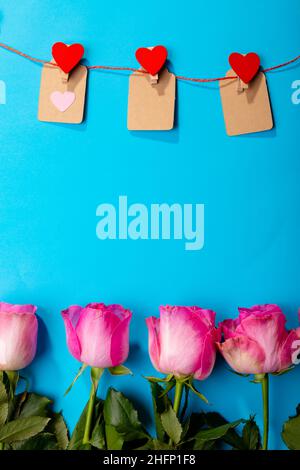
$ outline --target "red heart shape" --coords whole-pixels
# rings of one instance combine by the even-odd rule
[[[166,48],[160,45],[153,48],[154,49],[141,48],[137,49],[135,55],[137,60],[140,64],[146,71],[152,75],[157,74],[163,66],[167,58],[168,53]]]
[[[229,58],[229,62],[232,68],[239,78],[246,84],[250,82],[258,72],[260,65],[260,59],[257,54],[252,52],[245,55],[240,54],[235,52],[231,54]]]
[[[79,63],[83,56],[84,52],[84,48],[81,44],[77,44],[67,45],[61,42],[58,42],[53,45],[52,50],[52,54],[54,59],[57,64],[63,71],[63,72],[68,73]]]

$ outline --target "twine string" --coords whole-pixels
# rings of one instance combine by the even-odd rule
[[[236,75],[232,76],[219,77],[213,78],[200,78],[188,77],[180,75],[175,75],[176,79],[180,80],[193,82],[200,83],[207,83],[228,80],[236,79],[238,77]],[[41,64],[45,64],[50,65],[54,67],[58,67],[57,65],[47,61],[36,58],[18,50],[4,43],[0,43],[0,47],[33,62]],[[125,71],[143,73],[147,73],[146,71],[139,69],[131,67],[112,66],[96,65],[85,66],[90,70],[95,70],[118,71]],[[300,59],[300,54],[294,58],[290,60],[274,66],[266,68],[261,71],[265,73],[286,67],[296,62]]]

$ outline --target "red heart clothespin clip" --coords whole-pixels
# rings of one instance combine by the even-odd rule
[[[259,56],[255,53],[251,52],[245,55],[239,53],[233,52],[229,57],[229,62],[231,67],[236,74],[239,78],[239,82],[238,89],[239,91],[243,91],[248,88],[249,82],[255,77],[258,72],[260,65],[260,60]]]
[[[60,68],[62,72],[63,78],[62,76],[63,83],[68,81],[69,74],[74,67],[79,63],[82,58],[84,54],[84,48],[81,44],[77,44],[67,45],[61,42],[56,42],[52,47],[52,55],[56,63]]]
[[[168,53],[166,48],[162,45],[158,45],[158,46],[146,48],[145,47],[137,49],[135,55],[137,60],[142,67],[151,75],[150,79],[152,85],[158,83],[158,73],[164,65],[166,61]]]

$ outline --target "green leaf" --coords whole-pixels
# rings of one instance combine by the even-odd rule
[[[260,436],[259,429],[253,417],[251,417],[246,423],[243,429],[242,435],[246,450],[257,450],[259,447]]]
[[[207,404],[209,404],[209,402],[205,396],[197,390],[193,384],[187,382],[186,385],[188,387],[202,400]]]
[[[82,442],[84,434],[86,421],[87,411],[89,403],[88,401],[77,423],[73,432],[67,450],[86,450],[89,446],[82,446]],[[95,411],[94,422],[97,421],[100,412],[102,414],[103,401],[97,398],[95,400]]]
[[[96,423],[95,427],[94,427],[90,441],[90,444],[94,447],[101,450],[105,450],[106,448],[105,433],[105,427],[104,420],[100,421],[100,417],[99,419]]]
[[[1,383],[3,383],[5,387],[8,400],[8,414],[6,420],[7,421],[11,419],[14,412],[15,406],[15,398],[13,394],[12,395],[11,385],[8,376],[5,371],[0,371],[0,379]]]
[[[37,417],[24,418],[20,418],[7,423],[0,430],[0,442],[10,443],[23,440],[28,439],[43,431],[49,421],[49,418]]]
[[[193,450],[217,450],[216,440],[206,441],[196,439],[193,446]]]
[[[154,441],[156,440],[151,438],[141,446],[138,446],[133,449],[135,450],[154,450]]]
[[[119,376],[122,375],[133,375],[132,371],[128,368],[123,365],[118,365],[120,366],[110,367],[109,370],[110,374],[113,375]]]
[[[57,443],[58,448],[62,450],[66,450],[68,446],[69,442],[68,430],[65,422],[62,415],[59,413],[53,413],[52,418],[47,427],[47,431],[48,430],[55,436]]]
[[[300,415],[298,414],[297,416],[289,418],[290,419],[286,421],[283,426],[282,434],[282,438],[286,445],[290,450],[300,450]]]
[[[58,445],[56,439],[54,435],[50,433],[41,433],[35,436],[24,441],[17,442],[12,445],[13,450],[58,450]]]
[[[9,418],[8,420],[10,421],[18,418],[21,411],[23,405],[27,399],[28,395],[28,391],[24,391],[24,392],[14,396],[14,398],[10,403]]]
[[[154,448],[153,442],[154,440],[150,438],[146,443],[141,446],[135,448],[134,450],[153,450]]]
[[[117,432],[116,428],[110,425],[106,425],[105,428],[107,447],[108,450],[121,450],[123,446],[124,440],[122,436]]]
[[[85,443],[87,444],[80,443],[82,444],[78,447],[77,451],[78,450],[90,451],[92,448],[90,443]]]
[[[6,421],[13,419],[15,411],[16,403],[17,400],[15,396],[15,390],[18,382],[19,376],[18,372],[10,371],[1,371],[0,377],[0,381],[4,384],[6,391],[8,399],[8,413]]]
[[[34,393],[26,394],[26,400],[23,404],[19,416],[21,418],[26,418],[34,416],[38,416],[45,417],[48,415],[49,409],[49,405],[52,403],[51,400],[46,397],[41,396]]]
[[[183,429],[177,417],[175,412],[172,407],[169,407],[168,409],[161,414],[161,421],[164,429],[167,434],[176,445],[180,442],[181,437]]]
[[[128,441],[148,438],[148,435],[142,426],[139,420],[137,411],[134,408],[132,404],[122,393],[110,388],[108,391],[104,406],[104,417],[106,425],[115,427],[117,433],[122,435],[124,441]]]
[[[240,424],[241,424],[242,420],[241,419],[230,423],[228,423],[215,428],[201,430],[193,437],[197,440],[207,441],[220,439],[221,438],[228,432],[228,430],[236,427]]]
[[[234,428],[230,428],[227,432],[222,438],[222,440],[233,448],[237,450],[246,450],[245,444],[242,438],[236,431]],[[223,416],[216,412],[209,412],[207,413],[202,413],[202,417],[204,424],[211,428],[215,428],[229,423]]]
[[[68,450],[78,450],[81,446],[85,428],[86,418],[88,406],[89,402],[88,401],[75,427],[73,432],[68,446]]]
[[[191,413],[191,414],[188,419],[188,423],[185,423],[183,427],[183,431],[182,438],[182,440],[184,435],[184,440],[188,442],[194,438],[195,434],[205,427],[206,428],[211,426],[208,426],[205,420],[205,413]]]
[[[168,450],[172,449],[172,446],[170,444],[154,439],[153,442],[153,449],[156,450]]]
[[[69,393],[76,382],[79,378],[84,372],[85,370],[88,366],[87,364],[82,364],[82,365],[79,370],[77,374],[72,382],[65,392],[64,395],[65,396]]]
[[[182,443],[184,441],[189,431],[190,425],[190,417],[189,417],[183,422],[180,417],[180,421],[183,429],[182,431],[181,438]]]
[[[6,388],[3,382],[0,382],[0,427],[4,425],[7,419],[8,415],[8,411],[9,407],[8,402],[8,397],[7,393]]]
[[[105,426],[103,412],[103,405],[104,407],[103,401],[98,400],[100,401],[96,404],[94,412],[95,416],[95,423],[90,440],[91,445],[96,448],[99,449],[104,450],[106,449],[105,430]]]
[[[164,390],[159,384],[154,382],[150,382],[153,404],[156,433],[156,434],[159,441],[164,442],[166,434],[162,425],[161,419],[160,415],[172,406],[170,401],[167,395],[163,395]]]
[[[219,413],[213,412],[205,413],[198,414],[192,413],[191,418],[190,416],[188,429],[184,431],[182,439],[184,441],[181,448],[190,449],[191,447],[190,441],[194,442],[192,449],[196,450],[210,450],[218,448],[218,441],[223,441],[235,448],[238,448],[242,450],[245,448],[242,438],[235,432],[234,427],[237,427],[242,420],[237,421],[229,424]]]

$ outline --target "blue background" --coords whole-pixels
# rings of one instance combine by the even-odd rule
[[[299,125],[300,107],[291,103],[291,83],[300,77],[298,66],[267,75],[276,129],[266,133],[232,138],[226,137],[218,87],[178,82],[176,127],[172,132],[130,133],[126,127],[128,77],[126,73],[90,72],[86,119],[81,126],[43,123],[37,120],[37,112],[41,67],[10,53],[0,50],[0,78],[7,84],[7,104],[1,107],[0,210],[0,247],[1,299],[12,303],[33,303],[39,306],[40,328],[38,357],[25,373],[31,378],[33,388],[54,398],[57,408],[63,410],[69,424],[73,427],[87,398],[89,378],[87,373],[65,399],[62,395],[80,366],[68,353],[60,310],[71,304],[85,304],[92,301],[123,304],[134,312],[131,330],[131,351],[128,364],[135,372],[134,378],[104,379],[100,386],[102,395],[110,382],[134,400],[149,425],[151,404],[149,388],[142,374],[154,374],[147,352],[147,336],[144,317],[157,314],[159,304],[198,305],[216,310],[218,320],[237,315],[237,307],[269,302],[278,303],[287,314],[289,327],[297,326],[297,308],[300,302],[299,286],[300,192]],[[96,0],[12,0],[0,3],[2,41],[40,58],[49,59],[53,42],[84,43],[86,63],[136,66],[134,51],[141,46],[164,44],[169,49],[170,68],[179,74],[204,77],[224,75],[228,67],[228,55],[233,51],[257,51],[265,68],[299,55],[300,32],[299,25],[300,4],[298,0],[286,2],[268,0],[245,3],[233,0],[229,2],[131,1],[100,2]],[[103,202],[117,204],[118,195],[127,195],[130,203],[205,203],[205,248],[197,252],[184,251],[183,241],[101,241],[96,238],[96,206]],[[213,405],[209,407],[194,399],[192,408],[215,409],[231,420],[255,414],[261,424],[260,387],[230,373],[220,358],[209,380],[197,384]],[[296,369],[290,373],[271,380],[271,448],[283,448],[280,433],[282,424],[300,401],[300,372]]]

